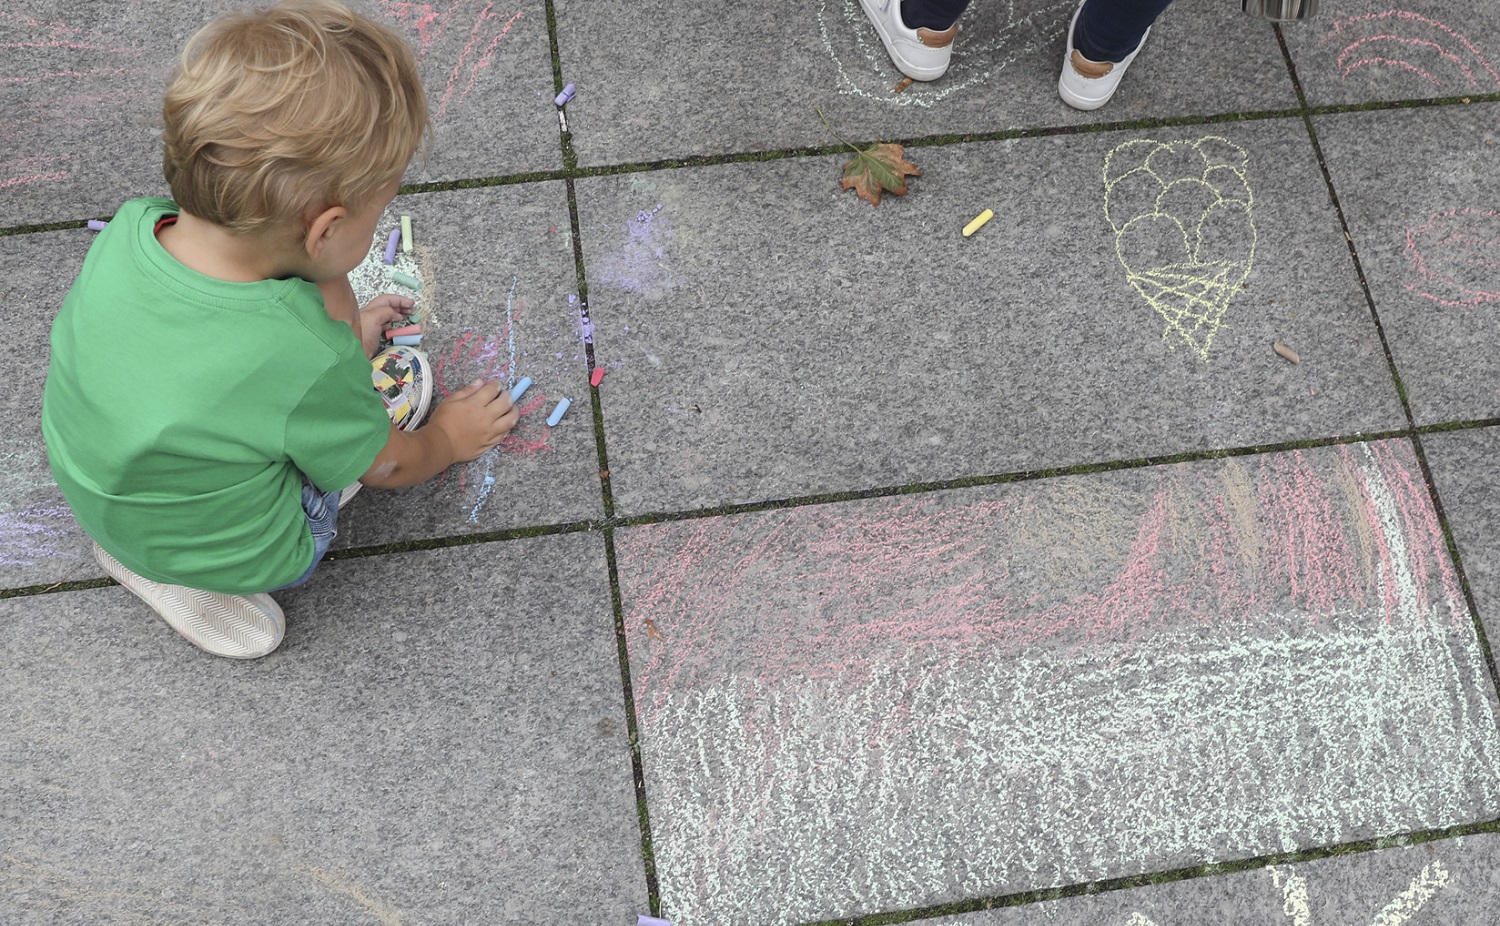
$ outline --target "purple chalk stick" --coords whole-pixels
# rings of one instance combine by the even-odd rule
[[[575,85],[569,82],[555,98],[555,105],[561,107],[572,99],[575,94]]]
[[[392,229],[389,234],[388,241],[384,254],[384,263],[389,265],[394,264],[396,251],[400,241],[401,233],[400,226]]]
[[[637,926],[673,926],[670,920],[637,914]]]
[[[101,231],[109,224],[105,221],[99,220],[88,220],[87,225],[88,228],[93,231]]]

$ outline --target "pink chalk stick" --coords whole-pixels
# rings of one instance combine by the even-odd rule
[[[596,367],[593,371],[590,378],[590,385],[596,387],[600,384],[605,374],[605,368],[601,367]]]
[[[397,328],[389,328],[384,331],[384,336],[389,337],[419,335],[424,333],[421,324],[415,324]]]

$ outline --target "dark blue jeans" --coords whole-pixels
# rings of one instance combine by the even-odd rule
[[[1118,62],[1123,60],[1138,47],[1147,31],[1172,0],[1086,0],[1073,36],[1073,46],[1089,60]],[[970,0],[901,0],[902,18],[909,28],[926,27],[942,31],[952,25],[968,7]]]

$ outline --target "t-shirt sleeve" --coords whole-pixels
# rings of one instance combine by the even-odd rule
[[[357,342],[351,340],[349,347],[341,351],[336,361],[311,386],[288,418],[285,436],[285,448],[290,459],[322,491],[335,491],[352,484],[369,469],[388,439],[391,423],[372,384],[370,364]]]

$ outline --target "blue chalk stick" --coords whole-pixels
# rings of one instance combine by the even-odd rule
[[[567,398],[562,398],[545,423],[549,426],[555,426],[561,419],[571,404],[571,400]]]
[[[105,221],[99,220],[88,220],[87,227],[91,230],[96,231],[101,231],[109,224]]]
[[[569,82],[555,98],[555,105],[561,107],[572,99],[575,93],[575,85]]]
[[[421,334],[409,335],[396,336],[391,338],[391,343],[398,346],[419,346],[422,339]]]
[[[510,398],[513,403],[517,401],[527,390],[532,384],[533,380],[529,377],[522,377],[512,388],[510,394]]]

